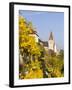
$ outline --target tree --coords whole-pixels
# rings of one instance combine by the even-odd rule
[[[64,50],[61,49],[59,53],[59,55],[61,58],[62,60],[64,57]]]
[[[48,73],[48,76],[50,79],[51,77],[62,77],[64,75],[64,59],[63,58],[61,59],[61,56],[63,55],[62,53],[60,55],[55,55],[52,51],[51,53],[46,53],[46,55],[45,55],[46,68]],[[60,56],[60,55],[62,55]]]
[[[43,71],[39,69],[41,68],[37,69],[39,68],[37,67],[41,67],[39,66],[40,64],[38,60],[38,56],[39,58],[41,54],[39,45],[35,42],[35,38],[31,35],[29,34],[32,33],[34,31],[33,28],[31,21],[29,24],[25,18],[20,16],[19,19],[19,47],[20,53],[23,57],[23,68],[21,67],[22,68],[21,72],[23,72],[20,77],[22,76],[29,77],[27,75],[25,76],[26,71],[27,73],[27,71],[31,73],[30,70],[32,71],[33,67],[34,67],[33,64],[35,65],[36,70],[40,70],[41,71]],[[35,64],[39,63],[38,66]],[[32,59],[35,58],[35,61]]]
[[[35,38],[34,37],[29,35],[30,34],[32,30],[31,31],[32,27],[32,23],[30,21],[30,24],[27,24],[26,20],[22,17],[19,17],[19,43],[20,49],[23,48],[25,52],[27,52],[31,54],[32,55],[40,55],[40,50],[36,42],[35,43]],[[28,27],[28,25],[29,25],[29,26]],[[31,26],[30,27],[30,25],[31,25]]]

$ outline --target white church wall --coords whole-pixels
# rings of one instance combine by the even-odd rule
[[[29,35],[35,38],[35,42],[38,42],[39,41],[39,37],[35,34],[31,34]]]
[[[54,41],[52,40],[50,40],[48,41],[49,49],[54,50]]]
[[[56,43],[54,47],[54,52],[57,52]]]

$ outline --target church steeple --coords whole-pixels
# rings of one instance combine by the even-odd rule
[[[54,51],[55,44],[53,34],[54,33],[50,32],[49,40],[48,41],[49,49]]]
[[[48,41],[48,49],[50,50],[54,50],[52,51],[57,52],[56,44],[54,39],[53,34],[51,31],[50,34]]]
[[[52,31],[50,34],[49,40],[54,40]]]

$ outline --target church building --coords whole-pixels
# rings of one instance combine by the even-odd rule
[[[46,51],[51,50],[52,50],[56,53],[57,53],[57,49],[55,41],[53,35],[53,33],[51,31],[48,39],[48,41],[42,41],[39,37],[39,36],[36,31],[32,30],[32,33],[31,31],[30,36],[34,37],[36,42],[38,43],[38,42],[42,45],[43,45]]]
[[[53,33],[51,31],[49,36],[48,41],[44,41],[40,40],[39,41],[44,47],[46,51],[51,50],[52,50],[56,53],[58,53],[55,41],[53,35]]]
[[[55,52],[57,52],[56,44],[53,36],[53,33],[51,32],[49,37],[48,44],[48,49],[53,50]]]

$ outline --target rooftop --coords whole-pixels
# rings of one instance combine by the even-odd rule
[[[49,40],[53,40],[54,38],[53,37],[53,33],[51,31],[50,35]]]

